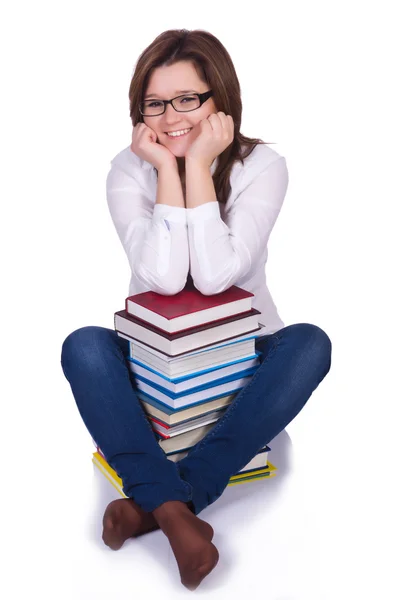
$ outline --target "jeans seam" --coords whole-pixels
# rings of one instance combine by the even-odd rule
[[[188,501],[191,501],[193,498],[193,487],[189,482],[184,479],[180,471],[179,465],[177,461],[175,464],[177,469],[178,474],[180,479],[183,483],[188,494]]]

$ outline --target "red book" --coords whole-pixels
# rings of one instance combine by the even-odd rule
[[[180,292],[171,296],[162,295],[152,291],[136,294],[125,299],[125,309],[127,313],[168,333],[174,333],[191,328],[243,313],[248,313],[252,308],[252,300],[254,294],[236,286],[232,286],[228,289],[218,294],[207,296],[202,294],[192,285],[188,285]]]

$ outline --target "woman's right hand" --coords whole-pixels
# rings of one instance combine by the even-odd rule
[[[163,145],[157,143],[157,136],[155,132],[143,122],[139,122],[133,129],[132,137],[132,141],[130,148],[137,156],[150,163],[159,171],[160,167],[172,164],[177,164],[175,155]]]

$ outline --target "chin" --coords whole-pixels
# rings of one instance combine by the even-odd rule
[[[185,157],[186,151],[187,153],[187,148],[182,149],[170,148],[168,145],[167,148],[175,157],[179,157],[180,158]]]

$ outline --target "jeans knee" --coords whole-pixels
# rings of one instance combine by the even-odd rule
[[[331,365],[332,343],[327,333],[323,329],[316,325],[312,324],[306,324],[310,329],[310,340],[311,350],[313,354],[313,358],[319,363],[321,363],[328,373]]]
[[[93,326],[86,326],[78,329],[69,334],[65,339],[62,345],[61,354],[61,363],[63,370],[65,370],[65,366],[74,363],[80,359],[87,362],[87,358],[95,359],[95,348],[98,348],[98,340],[107,330],[101,327]]]
[[[289,326],[294,330],[295,334],[302,338],[302,344],[305,348],[310,360],[314,364],[321,365],[328,372],[331,365],[332,343],[326,332],[318,326],[310,323],[298,323]]]

